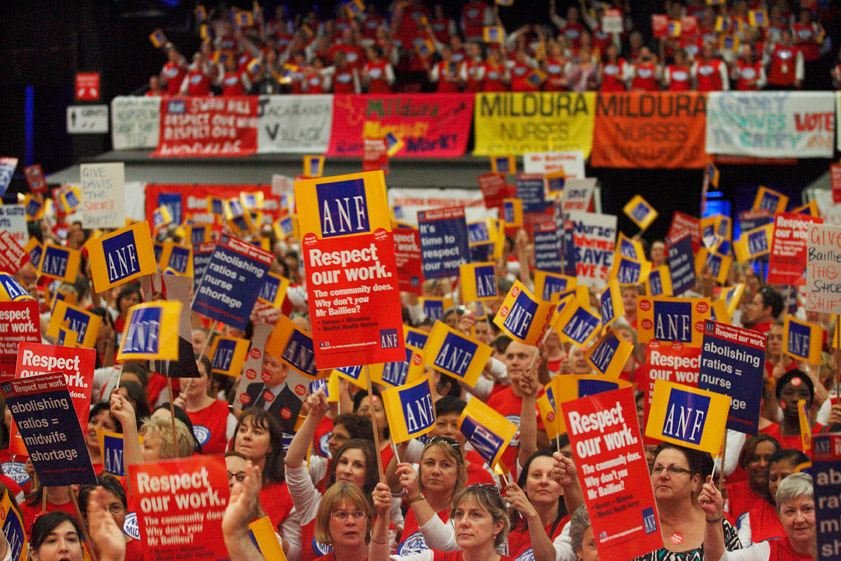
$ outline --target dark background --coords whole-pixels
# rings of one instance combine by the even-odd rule
[[[16,156],[20,161],[8,194],[26,190],[22,172],[23,166],[41,162],[46,175],[69,166],[82,157],[110,150],[110,135],[68,135],[66,131],[66,106],[77,103],[74,98],[75,73],[89,71],[101,73],[102,102],[107,104],[113,96],[142,91],[151,75],[159,72],[166,59],[162,51],[154,49],[147,36],[158,27],[189,57],[199,44],[192,13],[195,3],[157,0],[38,0],[34,2],[16,2],[5,4],[0,30],[0,57],[5,62],[0,78],[0,123],[3,133],[0,143],[0,156]],[[620,228],[631,235],[636,229],[620,210],[635,192],[642,194],[662,215],[651,227],[647,239],[664,237],[673,210],[699,215],[702,174],[701,170],[656,170],[588,169],[588,173],[601,179],[604,212],[619,215]],[[803,160],[792,166],[720,166],[722,196],[739,210],[750,206],[756,186],[763,185],[786,192],[798,203],[800,191],[827,170],[827,160]],[[526,23],[548,24],[548,0],[515,0],[513,7],[499,9],[506,28],[512,30]],[[646,34],[650,29],[650,15],[660,8],[655,0],[631,0],[635,28]],[[299,0],[283,2],[293,14],[316,6],[323,18],[329,17],[337,2],[316,3]],[[451,17],[458,18],[461,2],[449,1],[442,2]],[[265,1],[261,3],[269,20],[279,2]],[[827,27],[837,49],[841,27]],[[570,2],[558,0],[558,11],[562,16]],[[228,3],[249,10],[251,1]],[[375,1],[383,13],[387,2]],[[221,3],[203,2],[208,8]]]

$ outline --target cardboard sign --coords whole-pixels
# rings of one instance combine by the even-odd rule
[[[491,347],[479,341],[450,328],[440,321],[436,321],[424,347],[424,360],[426,365],[465,383],[469,386],[474,387],[492,353]]]
[[[7,230],[11,236],[19,245],[24,246],[28,243],[29,238],[27,222],[26,209],[23,205],[2,205],[0,208],[0,230]]]
[[[285,316],[281,316],[270,336],[265,346],[265,351],[281,360],[297,372],[309,378],[315,378],[317,374],[313,340],[310,334],[299,328],[292,320]]]
[[[525,344],[534,346],[542,339],[552,320],[555,309],[555,304],[536,299],[520,281],[516,281],[506,296],[494,318],[494,322],[500,329],[513,338]]]
[[[157,271],[157,266],[153,252],[151,235],[148,222],[144,220],[101,237],[92,237],[85,245],[89,257],[94,290],[99,293]]]
[[[220,456],[198,456],[129,466],[129,473],[140,532],[149,561],[164,561],[176,558],[205,559],[228,559],[229,555],[224,543],[221,526],[222,517],[229,498],[228,478],[224,458]],[[167,522],[171,519],[191,521],[177,524]]]
[[[695,287],[696,282],[693,245],[691,238],[687,233],[677,240],[668,239],[668,258],[672,293],[677,296]]]
[[[46,277],[67,282],[74,283],[78,272],[81,259],[81,253],[80,251],[60,246],[47,242],[44,246],[42,258],[40,265],[39,274]]]
[[[236,238],[230,237],[223,243],[217,244],[194,296],[191,309],[207,317],[238,329],[245,329],[267,272],[274,259],[274,255]]]
[[[670,271],[668,265],[664,265],[652,270],[649,274],[646,284],[647,293],[652,296],[671,296],[674,294],[672,284]]]
[[[763,186],[760,186],[755,197],[752,207],[753,211],[766,210],[773,214],[784,213],[788,204],[789,198],[781,193]]]
[[[773,224],[767,224],[748,231],[743,231],[740,239],[733,243],[733,248],[738,262],[743,263],[748,262],[761,256],[769,254],[772,242],[774,229]]]
[[[0,379],[14,376],[16,369],[15,365],[19,354],[21,345],[25,343],[38,343],[41,339],[40,333],[39,310],[38,302],[34,300],[15,302],[0,302]]]
[[[710,304],[705,298],[679,298],[640,296],[637,300],[637,319],[639,340],[641,344],[654,340],[665,342],[678,341],[687,346],[694,347],[701,347],[705,326],[704,321],[710,318]]]
[[[60,373],[51,373],[31,377],[9,380],[0,383],[0,387],[25,444],[31,461],[43,486],[61,486],[75,484],[97,484],[96,478],[80,424],[64,379],[64,375]]]
[[[126,213],[125,206],[125,179],[124,162],[113,163],[81,164],[80,169],[81,179],[80,186],[81,204],[77,211],[85,229],[112,228],[122,228],[125,224]]]
[[[637,419],[632,387],[625,387],[561,404],[585,501],[590,519],[600,559],[631,559],[663,547],[660,524]]]
[[[135,305],[129,309],[117,357],[118,363],[126,360],[143,359],[175,360],[179,359],[178,330],[181,311],[183,304],[177,301],[168,302],[162,301],[156,301]]]
[[[395,263],[398,274],[398,283],[400,290],[420,295],[422,291],[422,285],[424,278],[420,242],[420,236],[417,229],[398,228],[393,231]]]
[[[725,430],[725,422],[730,407],[731,397],[661,380],[657,380],[654,385],[654,390],[645,432],[646,436],[717,455],[723,442]]]
[[[808,231],[806,262],[806,293],[805,306],[806,310],[835,315],[841,313],[841,262],[841,227],[817,224],[811,224]]]
[[[12,561],[18,561],[28,559],[28,544],[22,516],[14,507],[10,498],[8,489],[6,490],[0,502],[0,516],[2,519],[2,531],[11,550],[11,557]]]
[[[402,386],[385,389],[382,393],[382,399],[388,421],[390,435],[393,442],[400,443],[427,434],[434,428],[436,418],[432,395],[432,385],[429,376]]]
[[[808,231],[812,224],[822,224],[822,219],[801,214],[785,213],[776,215],[774,225],[774,233],[770,253],[767,280],[768,284],[777,284],[793,286],[804,286],[806,281],[804,273],[806,266]]]
[[[418,212],[418,217],[420,241],[423,264],[423,274],[426,279],[451,277],[458,274],[460,266],[470,261],[469,239],[465,217],[464,207],[450,207]]]
[[[321,239],[360,234],[372,234],[381,228],[387,231],[391,231],[391,220],[387,200],[383,172],[377,171],[315,179],[295,181],[295,197],[298,213],[301,234],[314,233],[317,238]]]
[[[577,211],[582,212],[588,212],[592,210],[592,203],[596,185],[596,178],[572,178],[566,177],[564,181],[564,189],[561,201],[561,208],[564,213]]]
[[[244,363],[246,359],[250,343],[248,340],[234,337],[217,336],[214,340],[210,353],[211,361],[211,372],[226,375],[236,378],[241,374]]]
[[[193,274],[193,291],[197,291],[215,249],[216,242],[209,242],[200,244],[193,245]]]
[[[0,233],[0,271],[14,275],[19,271],[21,267],[30,261],[31,257],[19,244],[8,230],[2,230]]]
[[[471,399],[461,414],[458,423],[459,429],[480,456],[492,467],[496,466],[508,446],[518,431],[518,426],[478,399]]]
[[[620,255],[614,259],[613,266],[611,270],[611,279],[616,279],[621,286],[634,286],[646,283],[651,267],[650,261],[641,261]]]
[[[726,428],[750,435],[757,434],[759,421],[765,354],[765,336],[757,332],[732,326],[719,322],[707,321],[704,335],[699,375],[698,388],[727,395],[732,398],[730,412]]]

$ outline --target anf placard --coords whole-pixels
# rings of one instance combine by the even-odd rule
[[[556,306],[552,303],[543,301],[534,297],[522,283],[516,280],[494,318],[494,323],[502,329],[506,334],[519,341],[528,345],[536,346],[548,328]]]
[[[663,547],[660,523],[635,409],[633,388],[626,387],[566,402],[561,404],[584,497],[591,522],[600,559],[630,559]]]
[[[645,432],[645,436],[717,455],[723,442],[726,422],[730,407],[731,397],[662,380],[656,380]]]
[[[117,357],[118,362],[134,359],[178,360],[178,332],[179,320],[183,303],[176,301],[155,301],[136,305],[129,309],[124,331]]]
[[[450,328],[438,320],[434,325],[424,347],[424,358],[426,365],[459,380],[472,387],[474,386],[492,353],[491,347],[479,341]]]
[[[229,496],[228,477],[224,458],[220,456],[199,456],[141,464],[129,465],[129,472],[140,532],[149,561],[165,561],[177,558],[202,559],[214,560],[230,558],[222,536],[221,521]],[[170,523],[171,519],[190,521],[176,524]]]
[[[417,381],[397,387],[385,389],[382,393],[382,399],[388,421],[392,441],[397,443],[406,441],[428,433],[435,427],[435,410],[432,395],[432,386],[428,376]]]
[[[676,341],[690,347],[701,347],[705,326],[704,322],[710,318],[710,303],[704,298],[679,298],[639,296],[637,302],[637,320],[639,328],[638,333],[640,343],[647,343],[653,340],[664,342],[672,342]]]
[[[151,235],[148,222],[142,221],[98,238],[92,238],[86,243],[95,291],[99,293],[146,275],[157,272],[157,268],[152,245]]]

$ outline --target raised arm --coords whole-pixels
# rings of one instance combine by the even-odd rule
[[[305,462],[307,453],[312,442],[317,428],[329,408],[323,390],[317,392],[309,396],[306,402],[309,407],[309,411],[305,419],[300,428],[293,438],[290,444],[285,457],[285,464],[287,468],[300,468]]]
[[[391,492],[387,484],[380,482],[377,485],[372,493],[372,499],[376,512],[376,517],[371,530],[368,559],[387,561],[389,558],[389,532],[391,500]]]
[[[224,540],[230,556],[230,561],[264,561],[263,556],[251,539],[248,524],[257,517],[259,510],[259,503],[258,498],[261,485],[261,476],[260,469],[248,461],[245,467],[246,477],[242,483],[236,483],[231,492],[229,501],[222,520],[222,528]]]

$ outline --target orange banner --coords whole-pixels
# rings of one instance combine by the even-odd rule
[[[596,99],[596,105],[593,149],[590,162],[593,167],[639,168],[703,168],[707,160],[705,149],[706,95],[702,93],[688,92],[628,92],[630,93],[600,94]]]

